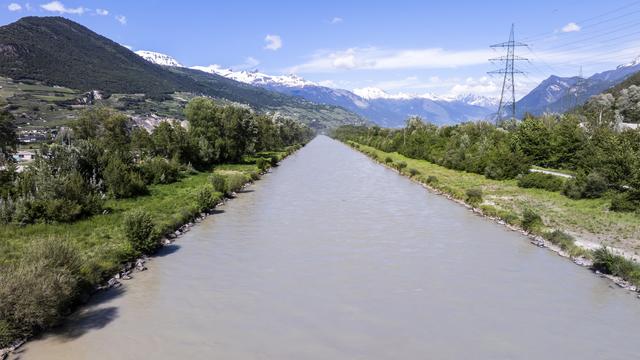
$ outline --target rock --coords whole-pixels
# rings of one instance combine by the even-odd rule
[[[130,280],[133,278],[129,275],[123,275],[122,278],[124,280]]]
[[[164,245],[168,245],[172,243],[172,241],[168,239],[164,238],[166,239],[162,239],[161,242]]]
[[[107,286],[107,288],[117,288],[122,285],[121,284],[117,279],[113,278],[112,278],[108,281]]]
[[[180,230],[176,230],[174,234],[176,237],[181,235],[182,233],[182,231]]]

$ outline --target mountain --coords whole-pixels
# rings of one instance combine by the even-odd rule
[[[327,87],[304,79],[295,75],[272,76],[256,71],[235,71],[223,68],[217,65],[195,66],[191,68],[225,77],[285,94],[300,97],[315,103],[329,104],[342,107],[360,115],[381,126],[392,127],[402,126],[409,116],[417,115],[437,124],[448,124],[483,119],[494,113],[497,106],[496,100],[474,95],[467,95],[456,98],[448,98],[427,94],[418,96],[403,94],[389,94],[380,89],[374,88],[365,88],[352,91]]]
[[[361,124],[367,122],[363,118],[342,108],[324,104],[316,104],[297,97],[286,95],[243,83],[218,75],[180,67],[178,62],[161,54],[146,52],[142,55],[162,65],[147,61],[143,57],[79,24],[61,17],[25,17],[11,24],[0,27],[0,75],[17,80],[36,80],[48,85],[62,86],[83,91],[100,90],[107,93],[137,94],[142,93],[152,98],[161,99],[167,95],[179,91],[209,96],[248,105],[259,111],[276,112],[299,119],[320,130],[344,124]]]
[[[561,77],[553,75],[546,79],[530,92],[516,103],[517,112],[517,116],[522,117],[526,112],[536,115],[540,115],[544,113],[563,113],[577,106],[584,104],[591,96],[599,94],[621,83],[634,74],[640,72],[640,56],[629,63],[619,66],[615,69],[595,74],[589,78],[573,77]]]
[[[161,53],[142,50],[134,51],[137,55],[148,61],[159,65],[166,66],[182,67],[182,65],[175,59],[167,55]]]

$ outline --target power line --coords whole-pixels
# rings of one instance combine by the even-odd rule
[[[489,72],[488,74],[496,74],[503,75],[503,81],[496,122],[499,123],[503,120],[503,111],[507,108],[511,108],[511,118],[515,120],[516,114],[515,83],[515,74],[524,74],[521,70],[515,68],[515,61],[528,61],[528,59],[515,55],[515,48],[518,47],[527,46],[526,44],[515,41],[514,30],[514,24],[512,24],[509,39],[507,42],[495,44],[490,46],[492,48],[506,48],[506,55],[493,59],[489,59],[489,61],[497,61],[504,62],[504,68]]]
[[[621,18],[632,15],[640,11],[638,10],[630,12],[610,18],[607,18],[597,23],[589,24],[590,21],[605,17],[608,15],[618,12],[622,10],[626,10],[636,5],[640,4],[640,1],[634,1],[625,5],[598,15],[588,18],[576,21],[577,24],[582,25],[582,29],[589,28]],[[546,38],[557,38],[559,35],[568,34],[570,33],[562,33],[558,34],[557,31],[551,32],[547,32],[541,33],[523,38],[523,40],[528,42],[542,40]]]

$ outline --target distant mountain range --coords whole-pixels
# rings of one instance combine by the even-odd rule
[[[302,99],[233,80],[219,75],[186,68],[166,57],[150,53],[144,54],[148,58],[154,58],[154,63],[147,61],[133,52],[77,23],[61,17],[24,17],[16,22],[0,27],[0,75],[17,80],[36,80],[46,84],[63,86],[83,91],[100,90],[108,94],[114,93],[131,94],[143,93],[152,98],[161,100],[169,94],[183,92],[209,96],[227,101],[249,105],[257,111],[277,113],[290,116],[304,122],[321,131],[344,124],[363,124],[367,121],[360,116],[343,108],[325,104],[318,104]]]
[[[544,113],[563,113],[575,107],[583,104],[592,96],[602,93],[619,84],[640,71],[640,56],[629,63],[619,66],[615,69],[595,74],[588,78],[551,76],[544,81],[516,103],[517,112],[517,116],[521,118],[526,113],[530,113],[534,115],[540,115]]]
[[[439,97],[431,94],[419,95],[395,94],[389,94],[380,89],[374,88],[365,88],[352,91],[327,87],[304,79],[295,75],[274,76],[255,71],[235,71],[215,65],[195,66],[191,68],[231,79],[288,95],[297,96],[316,103],[339,106],[358,114],[379,125],[389,127],[401,127],[409,116],[417,115],[437,124],[449,124],[482,119],[486,118],[496,111],[497,103],[495,99],[472,95],[466,95],[454,98]],[[137,51],[136,53],[150,62],[163,65],[181,66],[178,61],[167,55],[149,51]]]

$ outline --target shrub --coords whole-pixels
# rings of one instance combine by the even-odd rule
[[[212,190],[209,186],[205,186],[198,190],[197,196],[196,198],[196,202],[200,211],[201,212],[209,210],[214,208],[220,199],[214,195]]]
[[[584,185],[583,197],[588,198],[598,198],[602,196],[608,189],[608,185],[607,181],[605,177],[598,173],[590,173],[586,178]]]
[[[576,200],[582,198],[583,190],[581,186],[576,179],[571,179],[567,181],[566,181],[562,190],[562,194],[569,198]]]
[[[213,173],[209,178],[211,185],[212,183],[213,189],[214,191],[219,192],[223,194],[227,194],[227,189],[225,177],[222,175],[217,173]]]
[[[168,184],[177,181],[179,176],[179,166],[177,163],[168,161],[161,157],[154,157],[143,162],[140,167],[144,179],[147,184]]]
[[[618,276],[635,284],[636,285],[640,285],[640,264],[613,253],[603,246],[593,252],[593,269],[603,273]]]
[[[140,174],[131,170],[129,166],[117,158],[111,160],[107,166],[104,173],[104,179],[106,187],[111,195],[116,198],[127,198],[148,193],[147,187]]]
[[[426,183],[429,184],[435,184],[439,181],[437,177],[432,175],[429,175],[426,180]]]
[[[146,212],[142,210],[134,210],[125,215],[123,225],[123,229],[126,237],[134,250],[141,253],[149,253],[156,249],[158,244],[153,233],[154,231],[154,224],[151,216]]]
[[[548,232],[542,235],[544,238],[548,240],[552,243],[559,246],[562,250],[567,251],[571,251],[575,246],[575,239],[570,235],[563,232],[559,230],[555,230],[552,232]]]
[[[388,164],[393,162],[393,159],[391,157],[387,156],[386,156],[384,160],[384,162]]]
[[[528,208],[523,211],[521,226],[522,225],[523,229],[529,232],[539,229],[543,224],[543,222],[540,216],[536,212]]]
[[[411,177],[413,177],[420,174],[420,173],[417,169],[413,168],[409,168],[408,171]]]
[[[79,275],[82,261],[76,249],[69,242],[53,238],[43,240],[34,240],[27,246],[25,254],[15,262],[2,268],[0,272],[0,326],[0,347],[4,346],[17,337],[31,335],[35,331],[47,328],[56,324],[67,314],[79,294],[82,283]]]
[[[268,169],[269,165],[270,165],[268,160],[264,158],[258,158],[256,161],[256,166],[262,171],[264,171]]]
[[[607,179],[598,173],[593,172],[586,176],[582,174],[578,175],[577,177],[566,182],[562,192],[566,196],[573,199],[590,198],[599,198],[608,190]]]
[[[523,175],[518,178],[518,186],[524,188],[534,188],[543,189],[554,192],[559,191],[563,188],[564,183],[563,179],[557,176],[536,172]]]
[[[483,199],[482,198],[483,194],[481,189],[475,188],[471,188],[466,190],[466,202],[472,205],[476,205],[481,203]]]
[[[618,212],[632,212],[640,210],[640,192],[633,191],[635,192],[628,192],[617,194],[612,198],[611,203],[610,210]]]
[[[401,171],[405,168],[407,167],[407,163],[403,161],[401,161],[397,163],[396,166],[399,171]]]
[[[248,180],[243,173],[231,173],[230,174],[226,176],[226,186],[228,193],[236,192],[240,190],[241,190],[244,185]]]

